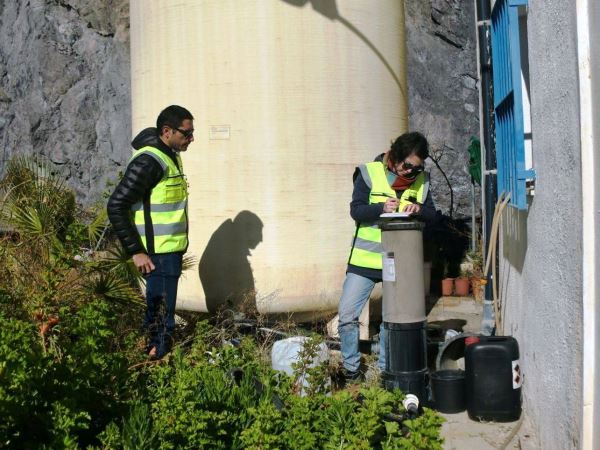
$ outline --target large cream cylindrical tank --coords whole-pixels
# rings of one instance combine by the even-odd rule
[[[336,309],[355,226],[349,214],[354,168],[389,148],[390,141],[407,130],[407,98],[403,0],[170,0],[131,0],[131,28],[132,115],[134,132],[155,124],[159,111],[171,104],[183,105],[194,114],[195,140],[182,156],[189,185],[190,253],[199,258],[199,267],[185,273],[179,284],[178,308],[211,312],[226,302],[252,302],[264,313],[310,312]]]

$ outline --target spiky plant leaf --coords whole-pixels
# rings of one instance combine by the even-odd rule
[[[41,235],[45,232],[41,217],[37,211],[31,207],[18,208],[12,204],[10,215],[10,221],[16,230],[25,234],[34,235]]]
[[[108,226],[107,213],[103,207],[97,214],[87,228],[89,241],[95,248],[104,235]]]
[[[98,296],[102,296],[108,299],[143,304],[141,300],[139,291],[133,287],[125,280],[112,273],[100,273],[97,277],[93,278],[90,282],[89,288],[92,293]]]
[[[2,220],[10,226],[17,210],[16,219],[18,220],[29,213],[18,212],[21,210],[30,208],[36,211],[39,217],[44,233],[56,233],[58,238],[62,238],[69,225],[74,220],[75,208],[75,199],[73,193],[65,187],[65,178],[53,172],[50,166],[46,163],[41,163],[25,157],[20,156],[9,160],[4,178],[0,182],[0,189],[3,193]]]
[[[116,274],[132,283],[138,283],[143,282],[143,277],[132,261],[130,255],[119,245],[111,248],[106,252],[108,256],[101,259],[98,264],[104,270]]]

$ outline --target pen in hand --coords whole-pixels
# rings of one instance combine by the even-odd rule
[[[383,212],[385,213],[389,213],[396,212],[398,208],[399,204],[399,200],[397,198],[389,197],[385,202],[383,208]]]
[[[374,193],[370,195],[377,196],[384,196],[384,197],[396,199],[397,197],[391,195],[386,193]]]

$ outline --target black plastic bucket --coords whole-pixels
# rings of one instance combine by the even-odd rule
[[[466,408],[465,385],[465,373],[461,370],[440,370],[435,372],[430,376],[431,382],[432,404],[433,408],[442,413],[456,413],[464,411]]]

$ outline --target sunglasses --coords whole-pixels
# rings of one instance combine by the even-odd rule
[[[423,171],[424,171],[424,165],[415,165],[411,163],[404,161],[395,166],[395,168],[391,171],[397,175],[398,175],[398,170],[401,166],[401,170],[406,171],[411,174],[417,174]]]
[[[184,138],[188,139],[192,138],[194,133],[194,129],[187,130],[183,130],[179,128],[172,128],[175,130],[181,133],[184,137]]]
[[[403,169],[414,173],[418,173],[423,171],[425,166],[421,165],[414,165],[408,162],[404,161],[401,164]]]

